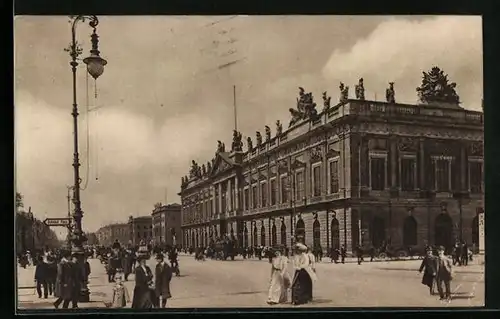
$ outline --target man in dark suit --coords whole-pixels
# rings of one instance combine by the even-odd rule
[[[440,300],[445,300],[449,302],[451,301],[451,294],[450,283],[452,279],[453,273],[453,262],[449,257],[445,256],[444,251],[446,250],[441,245],[438,249],[437,266],[437,274],[436,278],[438,291],[440,296]],[[443,283],[445,287],[445,291],[443,291]]]
[[[72,254],[72,259],[70,263],[72,272],[73,280],[74,281],[72,295],[72,308],[78,308],[78,300],[79,302],[82,286],[83,281],[84,283],[85,277],[85,266],[79,263],[78,262],[78,254]]]
[[[74,286],[74,276],[72,266],[68,260],[71,254],[67,251],[62,253],[62,257],[60,263],[58,264],[56,284],[56,295],[58,298],[54,303],[54,308],[59,308],[60,304],[63,303],[63,309],[67,309],[69,305],[73,298]]]
[[[161,298],[161,307],[165,308],[167,303],[167,299],[171,298],[170,287],[170,283],[172,276],[172,270],[170,266],[164,261],[164,257],[161,253],[156,256],[157,265],[155,271],[155,290],[157,299],[156,304],[159,305],[160,303],[160,296]]]

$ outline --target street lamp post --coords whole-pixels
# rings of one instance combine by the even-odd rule
[[[99,22],[95,15],[79,15],[72,18],[71,37],[70,47],[64,50],[68,52],[71,58],[70,62],[72,73],[73,106],[72,113],[73,118],[74,150],[73,158],[74,178],[73,195],[74,211],[73,215],[74,225],[71,238],[72,244],[71,252],[77,256],[78,262],[83,272],[84,254],[83,244],[87,239],[82,230],[82,220],[83,214],[80,197],[80,186],[81,180],[79,171],[78,134],[78,111],[76,87],[76,73],[78,64],[77,60],[83,51],[76,40],[76,27],[79,22],[85,22],[88,18],[90,27],[94,28],[91,37],[92,48],[90,51],[90,56],[82,60],[87,66],[88,73],[96,80],[103,72],[107,61],[103,59],[99,56],[98,43],[98,36],[96,32],[96,28]],[[79,301],[84,302],[88,302],[90,293],[84,280],[83,283]]]

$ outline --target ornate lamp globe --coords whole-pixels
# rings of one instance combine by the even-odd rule
[[[104,71],[104,67],[108,62],[100,56],[100,52],[98,49],[98,37],[95,28],[92,35],[91,34],[92,50],[90,50],[91,55],[82,61],[87,65],[87,70],[90,75],[96,80]]]
[[[90,75],[95,79],[96,79],[102,74],[104,70],[104,66],[108,63],[107,62],[106,60],[97,55],[92,54],[92,55],[88,57],[83,60],[84,63],[87,64],[87,70]]]

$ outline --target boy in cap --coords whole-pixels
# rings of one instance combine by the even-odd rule
[[[437,250],[438,250],[437,264],[437,274],[436,278],[438,291],[440,296],[440,300],[445,300],[449,302],[451,301],[451,296],[450,281],[451,283],[453,273],[452,266],[453,263],[451,259],[444,254],[445,250],[443,246],[439,246]],[[444,284],[445,289],[443,292],[443,285]]]

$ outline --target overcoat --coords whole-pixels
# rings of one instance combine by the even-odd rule
[[[151,270],[148,266],[144,266],[146,270],[146,273],[142,266],[137,266],[135,270],[135,284],[132,303],[132,308],[137,309],[149,309],[153,307],[153,295],[152,290],[150,287],[152,280],[153,276]]]
[[[437,273],[437,269],[436,258],[433,256],[425,256],[423,260],[419,269],[419,272],[424,272],[422,279],[422,284],[423,284],[429,287],[432,287],[434,279]]]
[[[170,282],[172,278],[172,268],[166,263],[161,264],[157,264],[155,271],[155,288],[156,296],[161,296],[164,298],[171,298],[170,286]]]
[[[72,300],[73,296],[75,285],[74,271],[72,266],[69,262],[62,260],[58,265],[56,281],[55,288],[55,296],[63,299],[64,300]]]

